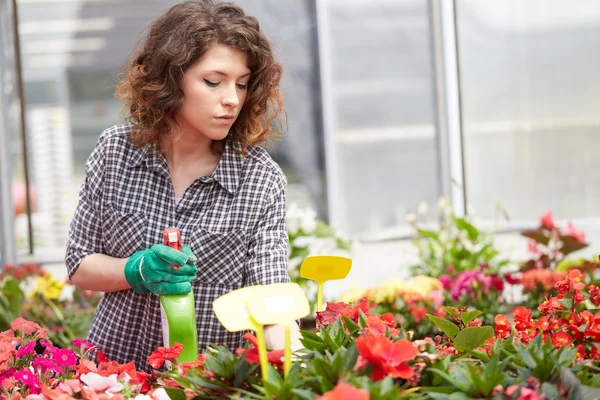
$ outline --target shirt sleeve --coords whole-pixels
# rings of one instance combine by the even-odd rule
[[[286,225],[286,190],[285,177],[281,183],[276,184],[266,201],[263,213],[249,242],[249,259],[246,266],[245,286],[258,285],[266,285],[276,283],[285,283],[290,281],[287,268],[288,256],[288,237]]]
[[[103,136],[101,136],[96,146],[92,152],[85,165],[85,180],[80,190],[78,204],[70,226],[66,249],[65,260],[69,278],[71,278],[84,258],[93,253],[103,253],[102,231],[100,221],[100,203],[105,161],[103,146]]]

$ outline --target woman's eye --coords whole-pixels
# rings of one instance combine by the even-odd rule
[[[247,88],[247,84],[237,84],[237,87],[240,89],[245,89]]]
[[[213,82],[208,80],[204,78],[204,80],[207,86],[212,87],[216,87],[221,83],[217,82]]]

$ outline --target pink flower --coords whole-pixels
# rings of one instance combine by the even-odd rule
[[[59,373],[65,372],[58,366],[54,360],[47,358],[42,357],[38,357],[33,361],[32,365],[35,369],[39,369],[42,374],[44,374],[48,371],[53,371]]]
[[[11,368],[6,369],[1,372],[0,373],[0,385],[1,385],[3,381],[14,376],[16,369],[13,367],[9,367]]]
[[[35,374],[34,374],[28,369],[22,369],[14,374],[14,378],[21,383],[29,388],[29,393],[36,394],[41,393],[41,383]]]
[[[563,233],[564,236],[568,236],[572,237],[576,240],[581,243],[585,243],[585,233],[582,231],[577,230],[573,225],[572,222],[568,222],[565,227]]]
[[[117,375],[113,374],[107,377],[105,377],[93,372],[88,373],[80,375],[80,380],[88,386],[98,392],[115,393],[120,391],[125,387],[117,381]]]
[[[441,275],[438,279],[442,284],[444,289],[448,290],[451,284],[452,280],[449,275],[447,275]]]
[[[72,345],[77,348],[79,348],[82,353],[84,353],[94,347],[94,345],[86,340],[82,339],[73,339],[72,341]]]
[[[544,229],[552,230],[556,228],[556,226],[553,218],[553,214],[551,210],[547,210],[540,220],[540,223],[541,227],[546,228]]]
[[[428,295],[432,301],[434,308],[436,308],[442,305],[444,300],[444,298],[443,294],[441,290],[433,290],[435,291],[431,291]]]
[[[52,354],[52,359],[56,361],[57,365],[62,367],[66,366],[68,367],[75,366],[77,362],[77,355],[73,350],[69,349],[56,349]]]
[[[527,242],[527,252],[531,253],[536,254],[539,252],[539,247],[538,243],[532,240]]]
[[[33,341],[31,342],[30,342],[25,345],[21,346],[17,352],[17,357],[21,358],[34,352],[35,347],[36,343],[37,342]]]
[[[58,385],[57,391],[61,391],[71,396],[78,393],[82,391],[82,385],[80,380],[78,379],[71,379]]]

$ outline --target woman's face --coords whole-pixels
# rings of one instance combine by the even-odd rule
[[[191,67],[185,72],[181,83],[184,94],[183,104],[177,116],[177,120],[186,135],[201,135],[212,140],[220,140],[226,137],[231,127],[237,118],[244,104],[247,94],[247,87],[250,76],[246,54],[238,50],[220,45],[211,48]]]

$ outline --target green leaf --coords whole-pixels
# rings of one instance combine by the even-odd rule
[[[452,340],[460,331],[459,327],[455,324],[449,321],[439,317],[430,314],[426,314],[428,319],[431,321],[443,332]]]
[[[462,218],[455,218],[455,222],[457,227],[461,230],[462,230],[468,233],[467,234],[470,240],[473,241],[477,240],[478,236],[479,236],[479,232],[475,226],[474,226],[468,222],[465,218],[461,217]]]
[[[555,384],[552,384],[548,382],[544,382],[541,386],[541,393],[547,397],[545,398],[552,399],[559,399],[560,395],[557,388]]]
[[[16,318],[22,314],[22,307],[24,296],[24,294],[19,285],[16,279],[9,277],[4,282],[2,289],[2,291],[9,303],[9,308],[13,318]]]
[[[458,314],[456,309],[453,307],[447,306],[443,306],[443,308],[447,313],[456,318],[458,318]]]
[[[597,388],[584,385],[580,385],[580,394],[582,399],[599,399],[600,397],[600,388]]]
[[[426,238],[434,239],[435,240],[439,240],[439,236],[437,232],[429,230],[418,229],[417,232],[418,235],[423,237]]]
[[[186,396],[183,390],[181,389],[166,387],[164,387],[165,391],[171,400],[186,400]]]
[[[358,358],[358,351],[356,346],[353,342],[352,344],[347,350],[344,358],[343,367],[343,372],[345,372],[352,371],[356,364],[356,362]]]
[[[483,345],[486,341],[494,336],[494,329],[490,326],[480,326],[478,327],[469,327],[464,329],[458,333],[454,339],[453,344],[456,349],[462,352],[470,351],[479,347]]]
[[[431,369],[431,373],[432,372],[436,374],[442,378],[448,383],[452,385],[461,391],[465,392],[469,390],[469,384],[463,379],[458,379],[454,372],[457,369],[462,367],[458,366],[455,366],[455,369],[451,375],[445,371],[442,371],[438,369]]]
[[[461,319],[465,326],[467,325],[483,313],[482,311],[474,310],[475,311],[463,312],[461,315]]]
[[[303,345],[307,350],[316,351],[320,353],[324,353],[327,348],[327,346],[322,338],[318,335],[312,332],[306,331],[301,331],[302,338],[300,340]]]
[[[316,396],[312,391],[304,389],[292,389],[292,393],[298,396],[298,398],[308,400],[314,400]]]

